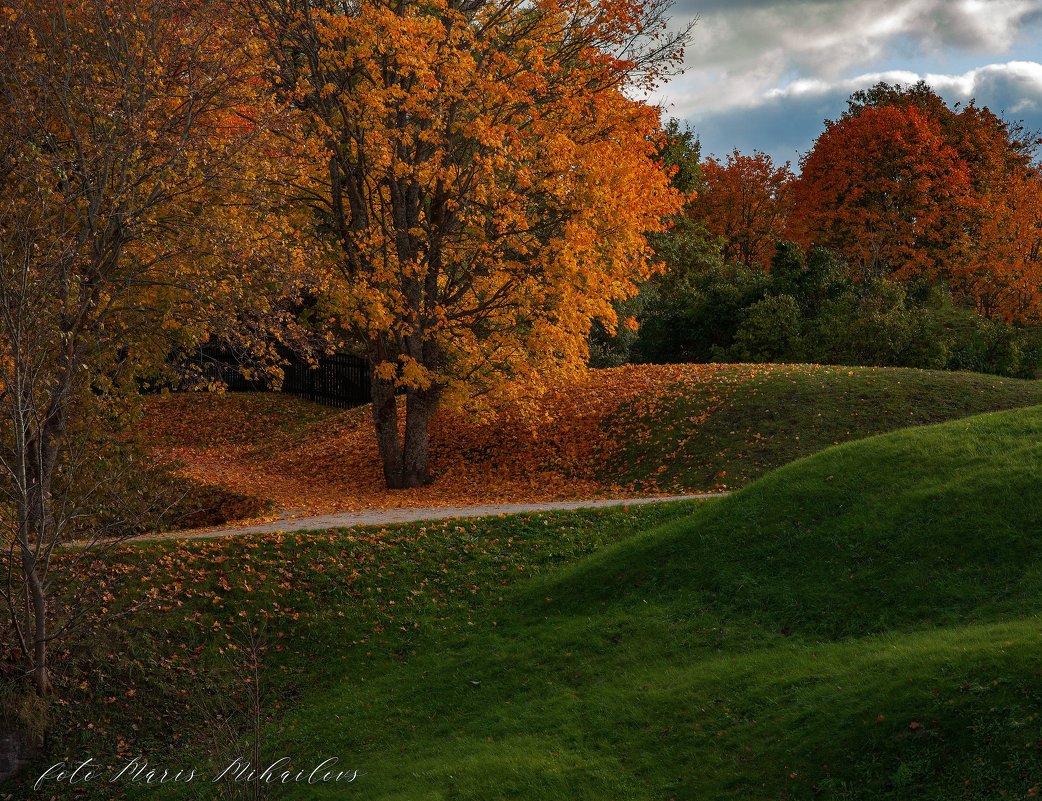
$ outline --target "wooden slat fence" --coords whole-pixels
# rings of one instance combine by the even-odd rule
[[[347,354],[337,354],[320,358],[316,367],[310,367],[304,360],[294,359],[286,369],[282,390],[324,404],[344,408],[361,405],[370,402],[371,396],[369,364],[366,360]]]
[[[336,354],[319,357],[316,367],[309,365],[307,361],[295,355],[287,356],[282,391],[320,403],[341,408],[348,408],[369,403],[371,396],[369,364],[366,360],[349,354]],[[231,391],[265,391],[269,388],[262,382],[245,378],[239,365],[230,354],[210,350],[200,351],[196,365],[205,380],[223,382]]]

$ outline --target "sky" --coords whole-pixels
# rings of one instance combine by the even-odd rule
[[[1024,122],[1030,130],[1042,130],[1042,0],[702,0],[674,0],[672,25],[680,27],[695,21],[685,56],[685,72],[666,83],[655,99],[669,116],[688,121],[700,137],[703,154],[723,156],[736,148],[747,154],[759,149],[780,162],[791,161],[794,169],[823,129],[823,120],[839,117],[851,92],[880,82],[911,84],[922,78],[951,103],[975,101],[1006,118]]]

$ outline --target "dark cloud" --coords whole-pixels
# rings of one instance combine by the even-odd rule
[[[747,153],[757,149],[768,153],[778,161],[790,160],[796,163],[800,155],[807,152],[824,127],[824,120],[838,117],[846,107],[846,101],[852,91],[870,86],[882,80],[892,83],[912,83],[921,76],[904,71],[872,74],[833,83],[798,83],[777,91],[757,104],[706,112],[688,117],[703,143],[703,153],[724,155],[735,147]],[[966,103],[971,99],[1010,120],[1022,121],[1030,131],[1042,130],[1042,65],[1034,62],[1012,62],[985,66],[961,75],[923,75],[925,79],[950,102]]]
[[[682,114],[692,110],[717,111],[759,103],[766,93],[796,79],[814,79],[833,83],[858,72],[892,66],[896,58],[907,63],[910,53],[920,62],[932,56],[942,62],[953,54],[974,54],[994,58],[1008,52],[1020,41],[1042,33],[1042,0],[790,0],[781,3],[762,0],[680,0],[674,10],[678,26],[699,16],[687,54],[688,75],[670,87],[669,95]]]

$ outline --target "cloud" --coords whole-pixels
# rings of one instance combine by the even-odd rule
[[[854,91],[883,82],[894,84],[911,84],[923,80],[948,100],[965,103],[976,98],[978,105],[986,105],[997,113],[1010,114],[1018,110],[1037,111],[1042,103],[1042,64],[1032,61],[1013,61],[1005,63],[985,65],[960,74],[920,73],[904,70],[892,70],[866,73],[853,78],[832,82],[813,79],[801,79],[767,92],[763,98],[768,101],[806,97],[847,96]]]
[[[748,153],[757,148],[781,161],[790,160],[796,162],[822,130],[824,119],[838,117],[846,107],[846,100],[852,92],[881,82],[908,84],[923,79],[951,103],[968,103],[971,99],[1008,119],[1022,121],[1029,130],[1042,130],[1042,64],[1032,61],[1013,61],[983,66],[960,74],[926,73],[898,70],[865,73],[853,78],[828,81],[817,79],[797,79],[769,91],[750,103],[690,116],[703,143],[703,153],[721,155],[736,147]]]
[[[670,85],[669,94],[678,113],[685,115],[697,109],[712,111],[748,106],[783,84],[802,80],[829,83],[884,62],[898,54],[939,55],[954,51],[995,55],[1009,51],[1027,25],[1042,22],[1042,0],[784,0],[775,3],[762,0],[680,0],[674,11],[677,25],[698,17],[686,58],[688,72]]]
[[[775,98],[754,107],[721,110],[691,121],[702,144],[702,155],[724,156],[734,148],[748,154],[758,150],[768,153],[778,162],[790,161],[796,166],[801,155],[807,152],[816,136],[823,130],[823,120],[838,116],[845,107],[846,93],[827,93],[822,95]]]

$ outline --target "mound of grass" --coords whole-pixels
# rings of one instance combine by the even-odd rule
[[[726,371],[717,385],[698,388],[693,392],[673,391],[655,403],[628,403],[605,421],[605,426],[619,432],[620,447],[607,459],[600,473],[607,479],[620,483],[680,490],[741,487],[773,469],[833,445],[907,427],[938,423],[987,412],[1042,404],[1042,381],[1030,381],[977,374],[897,368],[834,367],[810,365],[772,365],[747,375],[721,395]]]
[[[185,392],[160,394],[146,397],[142,437],[150,447],[161,449],[250,447],[261,451],[286,447],[313,426],[322,427],[323,423],[340,414],[336,409],[277,392]]]
[[[62,757],[89,756],[112,773],[134,756],[144,756],[152,766],[212,770],[251,749],[243,741],[251,729],[248,647],[254,629],[262,667],[263,711],[276,733],[291,709],[350,678],[362,682],[408,662],[427,638],[458,637],[486,627],[512,586],[534,574],[556,568],[689,511],[682,503],[472,520],[446,520],[381,529],[125,545],[87,579],[120,596],[112,611],[141,606],[132,617],[109,619],[103,635],[58,642],[63,669],[56,678],[59,701],[52,709],[51,755],[35,770],[27,770],[20,784],[0,785],[18,798],[36,795],[29,787],[43,768]],[[75,787],[76,798],[195,798],[208,788],[99,782]],[[315,743],[292,751],[300,765],[328,749]],[[71,788],[51,786],[45,797],[63,798]],[[263,751],[268,756],[284,746],[272,739]],[[235,796],[210,787],[219,798]]]
[[[905,430],[831,449],[783,468],[729,498],[706,503],[431,524],[376,531],[140,547],[124,550],[110,572],[160,603],[71,676],[65,719],[80,723],[62,745],[75,752],[87,722],[109,742],[134,741],[158,762],[181,763],[206,751],[188,732],[206,729],[206,697],[235,696],[241,680],[223,666],[239,652],[233,627],[258,620],[267,645],[262,657],[270,728],[265,754],[292,754],[300,765],[335,756],[366,774],[354,786],[293,786],[292,798],[477,799],[982,799],[1033,797],[1042,785],[1042,407]],[[130,788],[130,797],[189,798],[195,787]]]
[[[1033,409],[911,430],[840,447],[782,469],[736,495],[521,586],[486,629],[451,645],[431,643],[412,661],[366,683],[347,682],[295,720],[300,729],[293,743],[340,741],[370,767],[376,798],[628,798],[743,799],[752,797],[889,799],[1030,797],[1042,786],[1042,592],[1042,443],[1042,409]],[[324,723],[351,702],[354,722],[374,737]]]
[[[432,485],[406,493],[385,490],[368,408],[338,411],[278,393],[231,393],[224,395],[177,395],[151,399],[141,433],[160,456],[182,466],[186,475],[243,496],[271,499],[280,508],[312,511],[588,498],[604,495],[671,493],[738,488],[776,467],[836,444],[908,426],[945,421],[982,412],[1042,404],[1042,383],[974,374],[900,369],[767,365],[637,365],[594,371],[579,383],[559,386],[538,400],[534,408],[508,407],[493,421],[443,410],[432,421]]]

